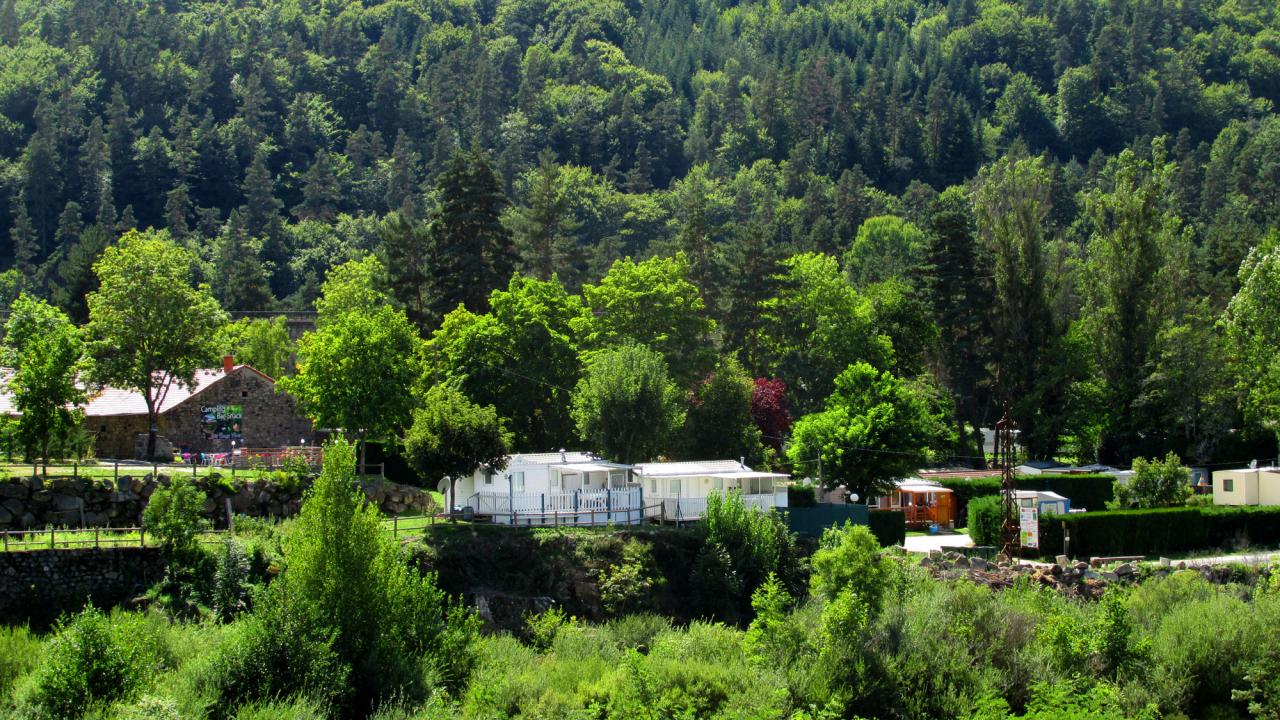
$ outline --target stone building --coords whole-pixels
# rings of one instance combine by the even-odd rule
[[[230,356],[224,358],[222,368],[198,370],[192,387],[172,385],[158,404],[158,432],[178,452],[205,453],[229,452],[234,448],[276,448],[316,443],[316,436],[311,421],[300,413],[292,396],[276,391],[274,379],[247,365],[237,365]],[[133,391],[107,387],[92,395],[84,408],[84,429],[95,436],[95,452],[98,458],[138,458],[144,450],[149,421],[143,395]],[[0,413],[12,412],[11,398],[0,392]]]

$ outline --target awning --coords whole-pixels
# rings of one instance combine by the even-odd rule
[[[953,492],[952,489],[937,485],[925,484],[903,483],[894,488],[896,491],[913,494],[930,493],[944,493],[949,494]]]
[[[757,471],[736,471],[738,472],[716,473],[709,474],[705,477],[725,479],[788,479],[790,475],[776,473],[772,473]]]
[[[625,466],[616,466],[588,463],[570,463],[566,464],[552,465],[555,469],[566,470],[573,472],[609,472],[615,470],[626,470]]]

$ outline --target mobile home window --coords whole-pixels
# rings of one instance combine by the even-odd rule
[[[681,491],[681,480],[677,478],[673,478],[670,482],[670,493],[673,495],[679,495]]]
[[[1228,493],[1233,492],[1234,478],[1228,476],[1223,478],[1223,491]]]
[[[557,490],[561,489],[561,476],[556,472],[552,472],[550,475],[550,485],[552,489]]]
[[[493,485],[494,473],[491,471],[485,471],[484,482],[485,485]]]
[[[525,481],[524,472],[515,472],[511,474],[513,490],[517,492],[524,492],[525,488]]]
[[[724,487],[724,478],[715,478],[715,489],[718,491],[723,491]]]
[[[657,488],[657,480],[652,478],[649,481],[649,492],[654,495],[656,495],[658,491]]]

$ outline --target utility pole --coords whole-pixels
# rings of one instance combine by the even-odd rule
[[[1012,560],[1018,547],[1018,510],[1015,495],[1014,472],[1014,433],[1016,426],[1010,415],[1011,409],[1010,404],[1006,401],[1003,416],[996,424],[996,461],[1001,470],[1002,508],[1002,543],[1000,553]]]

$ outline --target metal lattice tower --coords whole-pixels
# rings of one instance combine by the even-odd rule
[[[996,423],[996,462],[1001,471],[1002,509],[1002,528],[1000,553],[1013,560],[1018,549],[1019,531],[1014,479],[1014,465],[1015,459],[1014,440],[1016,425],[1010,416],[1011,408],[1006,402],[1003,417]]]

